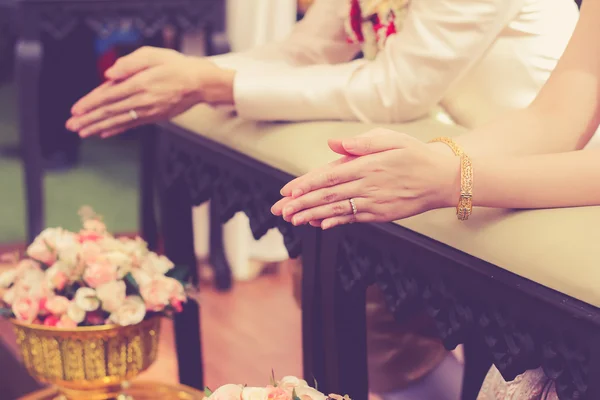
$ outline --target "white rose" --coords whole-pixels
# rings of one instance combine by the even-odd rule
[[[85,311],[78,306],[75,302],[71,302],[67,310],[67,314],[68,318],[75,322],[77,324],[81,323],[85,319],[86,313]]]
[[[266,388],[254,387],[247,387],[242,390],[242,393],[241,400],[267,400],[268,391]]]
[[[308,383],[306,381],[293,376],[287,376],[285,377],[284,377],[279,381],[277,386],[290,391],[295,388],[300,387],[308,387]]]
[[[69,269],[65,264],[60,261],[56,261],[51,267],[46,270],[45,275],[46,281],[50,289],[55,289],[62,290],[69,281]]]
[[[65,231],[60,235],[56,238],[55,245],[55,249],[58,259],[67,264],[68,266],[73,267],[77,264],[81,245],[77,239],[76,235],[69,232]]]
[[[165,275],[166,273],[174,267],[174,264],[166,257],[162,255],[160,256],[155,253],[150,252],[142,262],[141,267],[142,269],[152,275],[155,274]]]
[[[123,326],[134,325],[140,323],[144,318],[146,314],[146,309],[143,300],[138,296],[127,296],[122,305],[114,312],[110,314],[109,319],[110,322]]]
[[[228,384],[218,388],[216,391],[211,394],[208,400],[223,400],[240,399],[242,391],[242,386],[234,384]]]
[[[296,388],[295,387],[296,395],[303,399],[306,397],[307,399],[314,400],[325,400],[329,397],[311,387],[307,386],[300,386]]]
[[[12,304],[15,300],[17,296],[17,288],[13,287],[5,292],[4,293],[2,297],[2,301],[9,305],[13,305]]]
[[[139,265],[149,252],[147,244],[143,239],[137,237],[134,239],[124,238],[120,238],[122,245],[122,251],[129,255],[132,259],[133,265]]]
[[[117,266],[117,273],[118,279],[123,279],[124,276],[131,271],[133,263],[131,257],[124,253],[119,251],[112,251],[104,254],[105,259],[110,263]]]
[[[62,228],[47,228],[34,239],[33,243],[27,248],[26,253],[28,256],[36,260],[49,265],[53,263],[56,259],[55,246],[56,239],[62,232]]]
[[[134,279],[138,285],[139,286],[145,286],[149,284],[152,280],[152,277],[145,271],[138,269],[133,269],[131,272]]]
[[[7,288],[11,286],[14,282],[16,277],[17,277],[17,269],[15,268],[6,271],[0,274],[0,288]]]
[[[77,290],[74,297],[74,303],[81,309],[87,312],[94,311],[98,309],[100,305],[100,301],[97,296],[96,292],[93,288],[82,287]]]
[[[99,286],[96,290],[96,294],[98,298],[101,302],[102,309],[110,313],[115,312],[123,303],[126,297],[126,285],[124,281],[114,281]]]

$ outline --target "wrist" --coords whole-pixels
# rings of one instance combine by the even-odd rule
[[[448,156],[448,160],[445,164],[445,169],[448,173],[446,174],[444,183],[442,188],[440,201],[444,207],[456,207],[461,195],[461,162],[459,157],[452,155]]]
[[[228,69],[221,68],[211,63],[207,71],[206,65],[202,68],[197,68],[197,75],[195,81],[195,85],[196,97],[199,103],[206,103],[213,106],[222,105],[234,105],[234,98],[233,89],[236,71]]]

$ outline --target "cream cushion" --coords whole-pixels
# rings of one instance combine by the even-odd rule
[[[517,211],[477,208],[467,222],[457,221],[454,209],[437,210],[396,222],[400,225],[519,275],[595,306],[600,306],[600,207],[565,208],[564,209]],[[295,176],[301,175],[339,157],[327,148],[327,139],[349,137],[363,133],[376,126],[350,122],[266,123],[242,120],[230,113],[199,106],[172,120],[175,124],[251,157],[266,164]],[[438,136],[455,136],[465,132],[463,128],[441,122],[437,118],[432,117],[403,125],[382,125],[406,133],[425,141]]]

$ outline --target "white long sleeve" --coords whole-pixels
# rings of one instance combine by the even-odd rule
[[[449,94],[448,108],[457,110],[457,119],[467,125],[471,124],[475,110],[465,110],[465,104],[487,102],[497,108],[525,105],[532,100],[562,53],[577,20],[578,12],[573,0],[412,0],[402,31],[389,37],[384,48],[373,61],[363,60],[341,63],[352,56],[356,48],[342,41],[344,36],[343,23],[349,0],[318,0],[302,25],[295,31],[296,39],[290,40],[288,49],[280,49],[293,66],[265,70],[241,69],[236,75],[234,86],[235,106],[239,116],[259,120],[358,120],[366,122],[401,122],[422,116]],[[322,31],[314,30],[312,23],[326,17],[329,23],[320,24]],[[482,93],[478,86],[490,89]],[[494,113],[484,109],[482,115]],[[308,42],[309,33],[313,38]]]
[[[295,67],[319,64],[331,64],[350,61],[359,51],[360,46],[347,43],[346,36],[343,25],[348,9],[348,0],[317,0],[300,22],[296,23],[290,35],[283,40],[258,47],[250,50],[211,57],[217,64],[225,68],[247,71],[251,73],[258,70],[270,70],[282,67]]]

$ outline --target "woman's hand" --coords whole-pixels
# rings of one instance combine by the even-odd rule
[[[428,145],[404,134],[385,129],[377,129],[355,138],[329,141],[330,148],[337,153],[344,155],[341,159],[321,169],[311,172],[288,183],[280,192],[284,198],[271,207],[274,215],[283,215],[285,220],[296,225],[309,224],[327,229],[338,225],[355,222],[391,221],[415,215],[431,209],[456,205],[460,191],[459,159],[449,151],[439,151],[439,146]],[[353,215],[350,199],[354,199],[358,214]]]
[[[82,138],[97,134],[103,137],[111,136],[140,125],[171,118],[185,111],[197,103],[204,102],[225,104],[233,102],[233,84],[234,72],[220,68],[205,58],[187,56],[173,50],[148,47],[144,47],[118,60],[113,67],[106,71],[107,82],[100,86],[78,101],[72,108],[72,117],[67,121],[66,128],[79,133]]]

